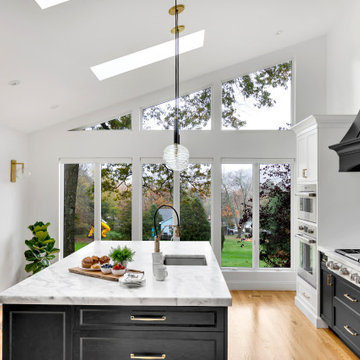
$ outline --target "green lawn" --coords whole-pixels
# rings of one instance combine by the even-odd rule
[[[91,242],[80,242],[82,243],[78,242],[75,242],[75,251],[76,251],[89,244]]]
[[[252,267],[252,242],[246,241],[239,242],[239,239],[236,238],[236,236],[226,236],[225,239],[224,246],[222,252],[222,267]],[[262,261],[260,261],[260,267],[266,267],[266,264]]]

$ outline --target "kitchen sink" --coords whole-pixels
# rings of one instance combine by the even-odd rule
[[[165,255],[164,258],[164,265],[168,265],[187,266],[203,266],[207,265],[206,258],[204,255]]]

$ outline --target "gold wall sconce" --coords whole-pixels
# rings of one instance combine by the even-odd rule
[[[21,174],[24,175],[25,169],[24,163],[19,163],[15,160],[11,160],[11,164],[10,181],[14,183],[15,183],[17,178],[17,166],[20,165],[21,165]]]

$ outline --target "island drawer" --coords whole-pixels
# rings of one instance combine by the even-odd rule
[[[224,331],[227,319],[227,308],[199,307],[118,307],[90,307],[78,307],[76,310],[76,321],[75,326],[85,329],[120,329],[125,326],[126,329],[137,328],[143,328],[141,327],[160,329],[179,328],[183,327],[189,330],[196,330],[199,328],[206,328],[207,330]]]
[[[356,354],[360,354],[360,320],[358,315],[341,301],[334,297],[334,329],[342,339]]]
[[[355,287],[351,284],[344,280],[343,280],[336,282],[335,293],[336,298],[345,304],[353,310],[360,314],[360,292],[358,287]]]
[[[122,359],[120,360],[142,359],[191,360],[226,360],[226,355],[224,333],[214,332],[199,332],[155,331],[120,331],[114,330],[92,331],[86,330],[75,336],[73,341],[74,347],[73,360]]]

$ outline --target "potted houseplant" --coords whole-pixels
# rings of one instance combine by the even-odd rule
[[[55,243],[55,239],[50,236],[47,229],[50,223],[37,222],[34,224],[29,226],[28,229],[32,232],[33,236],[31,240],[25,240],[25,244],[29,247],[29,250],[26,250],[24,254],[26,259],[29,263],[25,267],[25,271],[34,274],[49,266],[51,260],[55,259],[55,254],[59,252],[60,250],[54,247]]]
[[[133,251],[125,245],[122,249],[121,246],[119,246],[115,248],[111,248],[111,253],[110,251],[109,257],[113,260],[114,264],[121,263],[125,268],[127,267],[127,263],[132,261],[135,254],[135,251]]]

